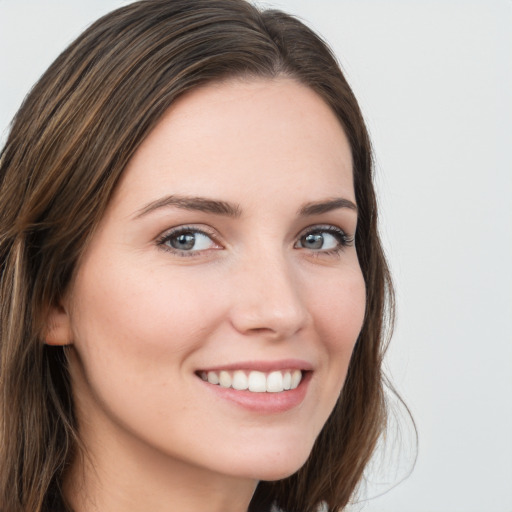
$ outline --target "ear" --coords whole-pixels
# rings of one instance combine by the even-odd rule
[[[72,344],[73,338],[70,318],[68,312],[60,305],[51,308],[48,315],[46,325],[46,331],[44,337],[44,341],[46,345],[60,346]]]

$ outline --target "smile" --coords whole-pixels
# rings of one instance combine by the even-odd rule
[[[302,379],[302,371],[298,369],[288,369],[268,372],[239,370],[233,371],[226,370],[202,372],[199,375],[201,379],[211,384],[226,388],[230,388],[241,391],[246,390],[255,393],[277,393],[296,389],[299,385]]]

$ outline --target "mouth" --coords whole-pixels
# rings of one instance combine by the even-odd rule
[[[313,369],[312,365],[306,362],[292,359],[286,361],[264,362],[255,361],[201,369],[195,372],[197,379],[215,396],[236,406],[254,413],[275,414],[292,410],[300,406],[307,396],[309,385],[312,379]]]
[[[198,376],[204,381],[223,388],[230,388],[239,391],[248,391],[252,393],[279,393],[294,390],[299,386],[303,378],[305,371],[298,369],[286,369],[267,372],[252,370],[226,370],[208,371],[202,371],[198,372]]]

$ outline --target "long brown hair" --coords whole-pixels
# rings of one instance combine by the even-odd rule
[[[297,19],[275,10],[261,11],[243,0],[143,0],[119,9],[98,20],[59,56],[30,92],[13,120],[11,131],[0,156],[0,437],[0,510],[4,512],[33,512],[68,509],[61,488],[62,478],[80,445],[73,409],[65,348],[44,346],[42,336],[49,307],[57,304],[69,285],[86,244],[98,224],[128,161],[177,96],[206,83],[234,77],[292,77],[317,92],[336,114],[350,142],[353,159],[354,187],[359,214],[356,247],[367,290],[366,318],[354,350],[344,388],[305,465],[296,474],[278,482],[260,482],[249,510],[263,510],[273,503],[285,511],[313,512],[323,502],[330,511],[340,510],[349,502],[386,422],[381,366],[385,343],[383,330],[392,318],[392,288],[377,231],[377,211],[372,179],[372,158],[369,138],[356,100],[333,55],[321,39]]]

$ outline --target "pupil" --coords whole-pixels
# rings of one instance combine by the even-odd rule
[[[305,238],[305,246],[312,249],[321,249],[323,245],[323,236],[320,234],[308,234]]]
[[[171,244],[174,248],[182,250],[188,250],[193,248],[195,244],[195,236],[190,233],[184,233],[179,235],[175,238],[171,240]]]

